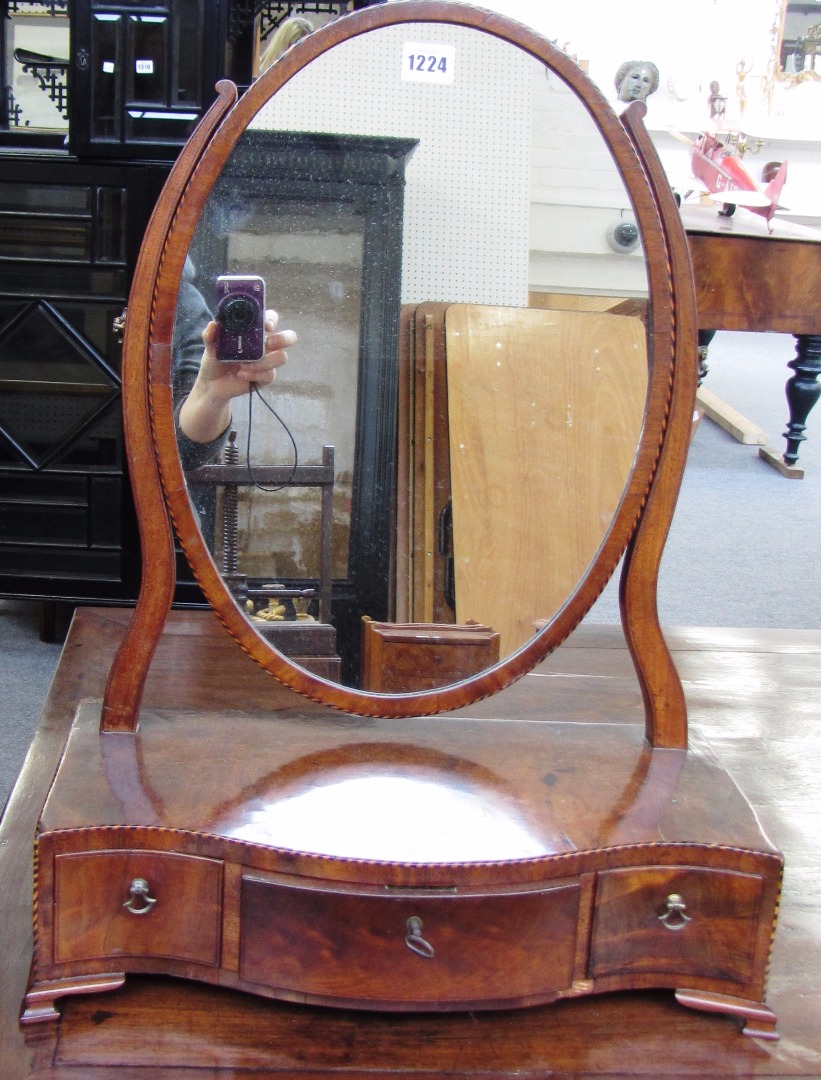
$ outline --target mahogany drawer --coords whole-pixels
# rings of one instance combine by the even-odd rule
[[[420,623],[392,623],[378,622],[365,618],[362,624],[362,685],[365,690],[386,693],[399,693],[423,690],[459,681],[494,665],[499,659],[500,635],[489,627],[474,623],[463,625]]]
[[[248,873],[242,879],[241,908],[240,979],[274,988],[330,999],[406,1007],[416,1005],[453,1006],[459,1003],[504,1002],[567,988],[572,982],[580,886],[574,880],[549,889],[510,892],[494,896],[360,887],[331,892],[325,888],[291,884],[273,875]]]
[[[222,861],[202,857],[143,850],[122,850],[58,855],[55,859],[55,903],[54,958],[57,962],[119,957],[161,957],[211,965],[219,964],[222,890]],[[145,881],[148,893],[142,895],[139,885],[133,895],[130,890],[135,881]]]
[[[598,880],[589,970],[591,978],[628,973],[668,973],[672,976],[693,975],[746,983],[753,973],[763,879],[756,875],[700,868],[660,866],[602,872]]]

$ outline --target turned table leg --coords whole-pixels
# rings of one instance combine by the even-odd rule
[[[797,344],[796,357],[788,365],[795,373],[788,381],[785,388],[789,411],[789,420],[787,429],[783,436],[787,441],[787,448],[782,460],[789,465],[794,465],[798,457],[798,447],[807,437],[805,433],[807,417],[821,394],[821,384],[817,381],[821,370],[821,335],[795,335]]]
[[[698,386],[700,387],[709,370],[707,362],[708,348],[717,331],[714,330],[698,330]]]

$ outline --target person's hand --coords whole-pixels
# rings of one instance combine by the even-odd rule
[[[215,350],[216,322],[209,322],[203,332],[204,351],[198,375],[190,393],[180,409],[179,421],[182,432],[195,442],[208,443],[219,437],[229,425],[231,417],[230,406],[232,399],[249,392],[252,384],[262,387],[274,382],[277,369],[287,361],[286,349],[298,341],[295,332],[288,330],[277,330],[278,316],[274,310],[267,310],[265,316],[265,353],[260,361],[223,363],[217,359]]]
[[[274,381],[277,369],[287,361],[286,349],[297,341],[297,335],[291,330],[277,330],[278,316],[274,310],[268,310],[265,314],[265,352],[261,360],[250,362],[234,362],[222,363],[216,358],[215,345],[217,326],[215,322],[209,322],[202,335],[205,348],[200,369],[200,377],[206,382],[215,384],[209,389],[225,401],[248,392],[251,382],[261,387]]]

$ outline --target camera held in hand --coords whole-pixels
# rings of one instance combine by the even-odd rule
[[[215,346],[217,359],[223,362],[248,362],[260,360],[264,354],[265,285],[262,277],[250,275],[225,275],[217,278],[216,285],[217,306],[215,313],[217,328]]]

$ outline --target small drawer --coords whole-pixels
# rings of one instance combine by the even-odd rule
[[[339,1002],[378,1003],[389,1008],[436,1007],[508,1002],[565,989],[572,981],[579,902],[579,883],[570,882],[548,889],[484,895],[430,891],[351,888],[330,893],[325,882],[315,887],[289,884],[274,875],[248,874],[242,878],[240,978],[253,983]]]
[[[599,874],[589,972],[592,978],[629,973],[668,974],[674,978],[685,974],[745,983],[752,977],[763,884],[762,877],[729,871],[667,866],[607,871]]]
[[[56,962],[122,957],[161,957],[211,965],[219,963],[222,886],[222,864],[219,860],[154,851],[126,850],[58,855],[55,859],[55,919],[54,950]]]
[[[363,636],[362,685],[365,690],[387,693],[396,693],[425,690],[459,681],[492,666],[499,661],[500,635],[489,627],[474,623],[461,625],[415,623],[411,624],[376,622],[365,618],[362,624]]]

